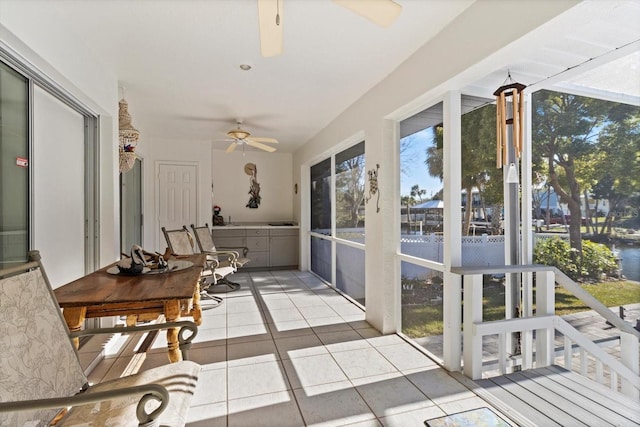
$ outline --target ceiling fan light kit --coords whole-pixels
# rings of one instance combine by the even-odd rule
[[[237,123],[237,128],[231,130],[227,132],[227,136],[233,140],[226,150],[226,153],[231,153],[236,149],[238,145],[243,145],[243,154],[244,152],[245,144],[268,152],[273,152],[277,150],[275,148],[263,143],[279,143],[275,138],[259,137],[251,137],[251,133],[241,128],[242,121],[238,120]]]
[[[237,140],[243,140],[251,135],[250,134],[250,133],[239,128],[231,130],[226,134],[230,137]]]

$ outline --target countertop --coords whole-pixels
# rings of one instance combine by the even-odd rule
[[[275,221],[271,222],[236,222],[222,226],[213,226],[212,229],[231,229],[235,228],[254,229],[298,229],[299,225],[294,222],[290,221]]]

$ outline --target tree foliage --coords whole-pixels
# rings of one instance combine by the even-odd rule
[[[339,228],[357,228],[360,219],[358,214],[361,206],[363,204],[365,192],[365,179],[364,154],[345,159],[341,162],[336,164],[336,226]]]
[[[462,116],[461,142],[462,154],[462,168],[461,173],[462,189],[466,191],[467,197],[463,227],[463,234],[468,235],[472,218],[473,207],[471,203],[473,190],[478,189],[481,194],[481,199],[493,205],[494,211],[498,211],[502,203],[502,185],[501,174],[495,167],[495,143],[496,139],[495,110],[495,105],[488,105],[472,111]],[[443,179],[443,129],[440,125],[435,131],[435,136],[431,146],[427,147],[427,158],[425,162],[431,176]]]
[[[635,161],[637,158],[638,108],[606,101],[563,93],[548,91],[540,91],[533,94],[534,113],[532,127],[533,131],[534,167],[540,167],[544,161],[548,175],[548,183],[559,197],[568,207],[572,219],[569,230],[571,247],[582,252],[581,228],[581,195],[605,180],[607,171],[620,182],[614,187],[621,192],[617,194],[608,193],[616,204],[637,189],[637,179],[619,179],[635,169],[628,160]],[[615,174],[611,172],[619,165],[627,168],[625,173],[621,167]],[[598,193],[602,194],[605,190],[601,188]]]
[[[581,255],[576,249],[572,248],[568,243],[557,238],[543,240],[537,243],[534,249],[534,263],[542,264],[556,267],[574,280],[580,280],[584,278],[600,279],[601,275],[605,274],[609,275],[615,273],[617,266],[616,258],[611,251],[604,245],[586,241]]]

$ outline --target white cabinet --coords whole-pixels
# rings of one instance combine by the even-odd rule
[[[212,227],[215,247],[236,248],[248,247],[249,251],[247,257],[252,260],[244,268],[260,269],[271,268],[298,268],[299,229],[295,228],[271,227],[250,228],[239,226],[230,227]]]

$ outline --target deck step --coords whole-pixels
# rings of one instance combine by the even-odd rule
[[[512,408],[517,414],[539,426],[640,426],[640,402],[623,395],[576,373],[557,366],[550,366],[474,381],[480,387],[474,391],[490,402],[494,401]]]

